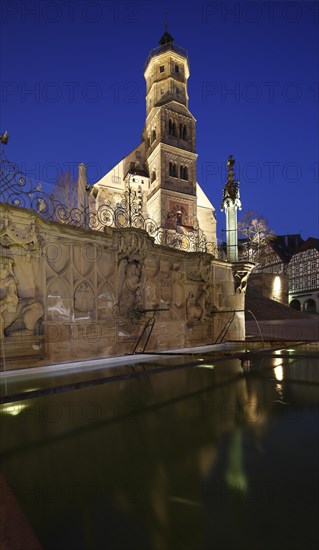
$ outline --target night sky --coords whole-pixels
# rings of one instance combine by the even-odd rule
[[[254,210],[266,217],[272,230],[278,234],[301,233],[303,238],[319,236],[318,208],[318,127],[319,65],[318,36],[319,4],[315,2],[273,2],[105,1],[45,1],[23,2],[2,0],[0,8],[1,28],[1,113],[0,130],[9,130],[10,141],[6,149],[7,156],[35,179],[53,184],[59,172],[73,169],[80,162],[87,163],[90,184],[95,182],[140,143],[145,116],[145,86],[143,66],[149,51],[156,46],[164,30],[164,21],[168,19],[168,29],[177,43],[188,50],[191,73],[189,81],[189,107],[197,122],[197,179],[216,208],[219,238],[226,220],[220,209],[227,157],[231,152],[236,160],[236,176],[240,182],[243,210]]]

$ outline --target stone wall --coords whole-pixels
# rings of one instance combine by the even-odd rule
[[[144,326],[154,316],[156,321],[146,350],[165,350],[214,343],[228,320],[234,315],[234,319],[227,333],[227,339],[242,340],[245,334],[243,309],[246,283],[252,264],[231,264],[213,259],[209,254],[183,252],[155,245],[152,238],[143,230],[107,228],[104,232],[79,229],[66,225],[45,221],[30,211],[0,204],[0,256],[1,266],[0,327],[5,356],[13,368],[27,365],[26,357],[32,358],[34,364],[40,359],[51,362],[131,353]],[[139,348],[143,347],[148,330]]]
[[[288,275],[284,273],[275,274],[273,273],[261,272],[263,273],[251,273],[249,280],[249,287],[259,292],[266,297],[284,304],[288,305]]]

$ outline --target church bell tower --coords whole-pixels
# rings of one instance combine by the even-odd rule
[[[143,140],[145,144],[145,157],[150,179],[150,186],[147,199],[147,208],[150,216],[162,227],[169,229],[176,229],[179,225],[191,231],[197,224],[196,173],[196,132],[195,119],[188,109],[188,100],[187,81],[190,75],[187,51],[183,48],[175,44],[173,37],[166,30],[161,39],[157,48],[151,50],[145,64],[144,73],[146,84],[146,118],[143,134]]]

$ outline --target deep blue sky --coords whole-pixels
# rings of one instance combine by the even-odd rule
[[[271,228],[278,234],[302,232],[303,237],[318,236],[318,97],[319,93],[318,2],[195,2],[174,0],[170,2],[146,1],[68,1],[63,0],[24,2],[2,0],[0,9],[1,27],[1,130],[8,129],[11,138],[6,154],[37,179],[53,182],[57,172],[80,162],[89,163],[89,179],[92,184],[139,143],[145,116],[145,87],[143,65],[150,49],[157,46],[164,29],[163,22],[168,19],[168,29],[178,44],[188,49],[191,71],[189,82],[189,108],[197,120],[197,179],[217,209],[219,237],[225,224],[224,215],[219,211],[225,176],[225,163],[230,152],[237,159],[236,174],[240,181],[243,210],[251,209],[266,217]],[[36,95],[25,93],[36,89]]]

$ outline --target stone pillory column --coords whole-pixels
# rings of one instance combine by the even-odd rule
[[[233,169],[235,162],[231,154],[227,162],[228,171],[227,180],[223,192],[223,198],[221,206],[221,211],[225,210],[226,216],[226,234],[227,256],[227,260],[231,262],[238,262],[238,246],[237,223],[237,209],[241,209],[242,207],[240,199],[239,186],[239,182],[234,179],[234,171]]]

